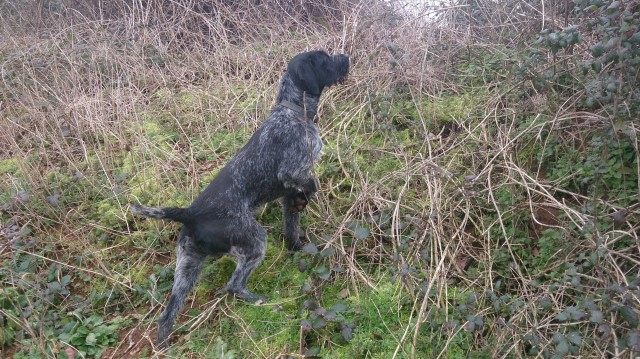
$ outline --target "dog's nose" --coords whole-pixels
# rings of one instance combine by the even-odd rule
[[[334,60],[335,62],[348,65],[350,61],[349,56],[345,54],[339,54],[334,56]]]

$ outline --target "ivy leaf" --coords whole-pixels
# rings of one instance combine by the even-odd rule
[[[59,207],[60,201],[60,194],[56,192],[52,195],[47,197],[46,198],[49,204],[53,207]]]
[[[303,331],[308,331],[312,329],[312,325],[310,321],[306,319],[303,319],[300,324]]]
[[[553,309],[553,304],[550,298],[546,296],[538,300],[538,304],[544,309],[546,310],[550,310]]]
[[[364,239],[368,237],[370,233],[370,231],[368,228],[364,227],[357,227],[354,232],[354,237],[357,239]]]
[[[469,331],[474,331],[481,328],[484,323],[483,316],[469,315],[467,317],[467,321],[468,321],[465,326],[465,329]]]
[[[314,310],[318,308],[319,306],[317,302],[312,300],[305,300],[303,304],[304,308],[308,310]]]
[[[332,310],[339,313],[340,312],[344,311],[347,309],[347,305],[343,303],[338,303],[332,306]]]
[[[473,332],[476,328],[476,326],[474,322],[472,321],[470,321],[465,324],[464,329],[471,332],[472,330]]]
[[[599,324],[602,323],[603,319],[603,315],[601,311],[597,310],[592,310],[591,313],[591,317],[590,315],[589,321]]]
[[[617,10],[620,6],[620,2],[618,1],[613,1],[607,8],[606,10],[608,11],[612,11]]]
[[[49,289],[54,292],[60,292],[62,289],[62,287],[60,283],[58,282],[51,282],[53,283],[49,283],[48,286]]]
[[[324,316],[325,319],[329,321],[335,321],[337,318],[337,314],[333,311],[328,311]]]
[[[555,318],[560,321],[564,321],[563,322],[568,320],[570,316],[569,312],[565,310],[557,315],[556,316]]]
[[[599,325],[597,329],[598,331],[599,332],[600,332],[603,339],[608,340],[611,336],[611,331],[612,333],[611,327],[610,327],[607,325]]]
[[[637,313],[629,306],[622,306],[619,311],[623,319],[628,323],[631,328],[637,328],[639,324],[639,321]]]
[[[597,43],[591,47],[591,53],[593,57],[597,57],[601,56],[604,52],[604,47],[602,43]]]
[[[576,320],[580,320],[586,316],[587,315],[583,312],[579,310],[575,306],[571,306],[566,308],[563,312],[559,313],[556,317],[556,319],[562,321],[566,321],[570,319]]]
[[[556,349],[557,354],[564,355],[566,355],[569,351],[569,346],[567,341],[561,341],[561,342],[557,344]]]
[[[484,320],[482,316],[475,316],[474,321],[477,327],[482,327],[484,324]]]
[[[574,307],[572,307],[571,314],[572,319],[576,320],[580,320],[586,316],[587,315],[583,312]]]
[[[310,348],[305,352],[304,357],[312,357],[317,356],[320,352],[320,348],[318,347],[313,347],[311,348]]]
[[[322,307],[317,307],[314,312],[315,316],[323,316],[323,317],[327,314],[327,310],[326,309]]]
[[[311,291],[313,289],[310,283],[306,282],[308,283],[304,283],[302,289],[303,292],[307,293]]]
[[[330,271],[323,265],[321,265],[315,269],[315,273],[317,274],[320,279],[324,280],[328,280],[330,276]]]
[[[302,259],[298,262],[298,270],[301,272],[305,272],[307,270],[308,266],[308,262],[306,260]]]
[[[335,253],[335,249],[333,247],[329,247],[324,249],[320,252],[321,257],[326,258],[331,256]]]
[[[311,324],[313,329],[320,329],[326,326],[326,321],[325,319],[321,317],[318,317],[314,319]]]
[[[582,344],[582,338],[580,334],[576,332],[572,332],[567,335],[567,338],[571,343],[576,345],[579,346]]]
[[[640,334],[637,332],[629,332],[627,335],[627,343],[628,347],[633,349],[636,352],[640,352]]]
[[[561,333],[555,332],[552,337],[552,341],[557,344],[558,343],[563,342],[561,341],[566,341],[565,337]]]
[[[304,252],[312,255],[316,255],[318,253],[318,249],[316,245],[312,243],[308,243],[303,246],[302,251],[304,251]]]
[[[341,330],[341,334],[343,338],[347,341],[350,341],[353,337],[353,331],[352,327],[348,326],[343,326],[343,328]]]

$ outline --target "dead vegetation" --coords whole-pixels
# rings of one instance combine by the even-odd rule
[[[0,219],[0,354],[8,357],[153,356],[154,319],[169,290],[175,226],[135,219],[128,213],[128,202],[186,206],[271,111],[277,80],[289,58],[305,49],[350,53],[353,71],[347,84],[332,89],[323,99],[320,125],[327,148],[318,172],[323,189],[306,216],[307,234],[314,244],[292,259],[280,246],[278,207],[269,205],[258,215],[270,232],[270,253],[260,273],[266,278],[257,291],[284,293],[272,309],[251,308],[221,297],[205,285],[194,295],[171,357],[298,357],[320,355],[328,357],[632,357],[640,353],[638,318],[640,251],[638,233],[640,220],[637,105],[622,87],[635,80],[615,63],[583,72],[584,63],[598,58],[592,52],[604,35],[586,25],[587,19],[611,16],[616,10],[637,20],[616,45],[619,50],[637,34],[638,4],[606,5],[580,13],[571,2],[457,1],[434,7],[371,1],[230,1],[36,2],[0,1],[0,204],[4,205]],[[607,68],[615,70],[611,102],[604,95],[589,106],[592,84]],[[232,265],[223,259],[209,269],[214,288]]]

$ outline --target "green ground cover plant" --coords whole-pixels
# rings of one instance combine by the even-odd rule
[[[209,1],[85,2],[0,0],[0,358],[517,358],[632,358],[640,355],[640,194],[638,66],[640,7],[635,1],[587,0],[564,2],[457,0],[436,5],[377,1]],[[267,256],[248,286],[269,299],[267,305],[253,306],[220,293],[235,266],[229,257],[208,261],[199,282],[177,320],[172,348],[162,353],[154,346],[156,320],[172,287],[177,224],[132,217],[128,203],[186,207],[271,112],[278,80],[289,58],[307,48],[349,53],[352,70],[348,82],[330,89],[320,105],[319,128],[326,147],[316,170],[322,188],[303,214],[306,243],[301,252],[288,253],[282,240],[282,216],[278,203],[267,204],[255,214],[269,232]]]

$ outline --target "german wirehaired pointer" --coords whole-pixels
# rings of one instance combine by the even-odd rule
[[[346,79],[349,68],[349,57],[343,54],[331,56],[322,51],[312,51],[299,54],[290,61],[281,81],[275,107],[272,113],[246,144],[229,162],[209,185],[188,208],[153,208],[137,205],[130,206],[135,214],[149,217],[174,220],[184,224],[177,239],[177,260],[173,288],[167,305],[158,322],[157,344],[161,347],[166,347],[175,319],[187,296],[197,280],[206,256],[229,253],[238,263],[226,287],[227,292],[249,302],[263,302],[262,298],[250,292],[247,287],[248,277],[262,261],[266,252],[266,230],[254,219],[254,210],[267,202],[281,198],[284,214],[284,234],[289,250],[301,249],[300,232],[300,213],[306,206],[310,197],[318,190],[318,183],[312,172],[313,164],[319,159],[322,143],[318,130],[314,124],[319,98],[324,88]]]

